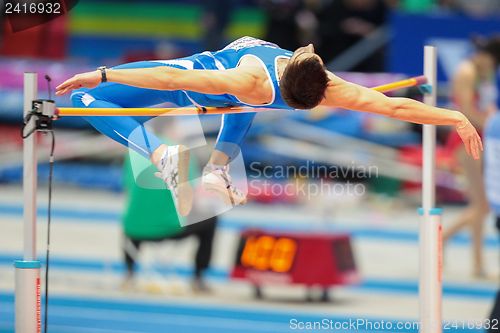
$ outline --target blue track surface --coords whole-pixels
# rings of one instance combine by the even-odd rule
[[[50,266],[54,269],[88,272],[99,274],[112,271],[118,274],[123,274],[125,268],[123,262],[119,261],[104,261],[76,258],[64,258],[52,257]],[[342,288],[364,293],[378,292],[385,293],[412,295],[418,296],[418,281],[390,279],[382,279],[364,278],[360,284]],[[446,297],[456,297],[464,299],[475,299],[490,300],[494,299],[496,292],[496,288],[489,286],[472,286],[467,284],[449,283],[444,283],[443,288],[443,295]],[[193,273],[191,268],[184,266],[171,266],[167,267],[155,267],[156,271],[166,275],[171,274],[184,277],[191,277]],[[213,280],[226,282],[229,278],[229,272],[225,270],[210,268],[205,275]],[[9,266],[13,265],[14,261],[22,257],[20,253],[16,255],[10,254],[0,253],[0,265]],[[42,265],[44,265],[43,257],[42,259]]]
[[[303,313],[269,310],[212,305],[180,304],[164,302],[149,302],[127,299],[110,301],[96,298],[70,297],[52,296],[49,305],[49,333],[85,332],[106,333],[136,332],[153,333],[165,332],[184,333],[235,333],[271,333],[305,331],[312,331],[293,329],[289,326],[292,319],[302,322],[317,322],[326,319],[335,323],[339,323],[359,325],[356,330],[353,326],[341,332],[417,332],[416,328],[396,329],[397,325],[401,325],[404,321],[398,321],[388,318],[352,318],[337,316],[333,314],[315,315]],[[14,326],[13,295],[9,293],[0,293],[0,333],[14,333]],[[383,329],[367,329],[370,322],[372,326],[383,321],[386,323]],[[480,332],[479,330],[453,329],[452,332]],[[332,332],[341,330],[323,329]]]

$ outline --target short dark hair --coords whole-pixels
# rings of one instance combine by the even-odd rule
[[[302,60],[294,62],[290,62],[286,67],[280,81],[280,90],[283,100],[290,106],[297,109],[309,109],[315,107],[321,102],[324,97],[329,79],[325,68],[321,62],[317,57],[309,57]]]
[[[496,64],[496,66],[500,65],[500,35],[496,34],[488,38],[479,36],[473,37],[473,42],[475,46],[478,51],[483,52],[490,54],[493,58]]]

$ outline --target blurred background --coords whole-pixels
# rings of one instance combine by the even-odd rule
[[[418,320],[418,208],[420,204],[421,126],[346,110],[319,110],[315,112],[272,112],[258,115],[242,150],[249,183],[249,203],[210,220],[183,228],[154,190],[142,194],[131,179],[127,150],[96,132],[80,118],[64,118],[55,123],[56,133],[50,285],[49,332],[280,332],[296,330],[291,321],[306,323],[326,319],[338,322],[361,319],[374,321],[411,322]],[[500,2],[496,0],[196,0],[92,1],[72,2],[73,8],[54,20],[20,31],[14,17],[0,17],[0,331],[14,332],[14,260],[22,258],[22,140],[19,133],[22,120],[23,71],[39,72],[39,97],[53,96],[50,89],[76,73],[132,61],[176,58],[207,50],[216,50],[242,36],[261,38],[291,50],[312,42],[330,70],[345,79],[370,87],[422,74],[424,44],[438,46],[439,106],[460,108],[460,71],[469,62],[478,68],[485,40],[500,31]],[[494,216],[480,200],[468,200],[485,194],[473,175],[479,176],[481,167],[469,167],[449,143],[450,128],[438,128],[438,206],[444,208],[444,319],[448,321],[484,321],[491,313],[499,279],[498,238]],[[180,117],[170,121],[165,132],[188,141],[205,137],[211,148],[221,122],[218,116]],[[482,114],[476,125],[481,129],[487,118],[498,109],[498,69],[493,66],[475,77],[473,109]],[[51,138],[39,134],[38,250],[43,263],[46,236],[48,156]],[[291,254],[284,268],[260,267],[245,261],[249,250],[265,256],[283,244]],[[394,328],[364,329],[368,331],[417,332],[416,327]],[[396,95],[422,99],[417,88],[398,91]],[[70,106],[69,96],[55,98],[58,106]],[[456,331],[482,331],[481,327],[457,327]],[[206,162],[206,154],[196,157],[200,165]],[[51,76],[50,86],[43,75]]]

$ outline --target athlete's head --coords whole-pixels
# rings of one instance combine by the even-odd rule
[[[299,109],[309,109],[318,105],[325,96],[325,93],[329,79],[324,65],[322,60],[318,55],[314,53],[314,48],[311,43],[307,46],[298,48],[293,54],[288,63],[284,71],[280,80],[280,90],[283,100],[290,106]]]
[[[488,38],[480,36],[475,36],[472,41],[476,48],[477,52],[476,58],[480,59],[482,66],[490,69],[490,71],[494,71],[500,64],[500,35],[495,35]]]
[[[491,37],[487,40],[486,44],[483,48],[485,52],[489,53],[493,58],[497,67],[500,65],[500,35],[494,35],[496,36]]]

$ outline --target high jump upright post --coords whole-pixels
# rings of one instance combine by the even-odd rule
[[[423,204],[420,213],[422,217],[420,225],[419,254],[419,301],[420,333],[441,333],[441,310],[442,288],[441,269],[442,261],[441,224],[441,210],[435,207],[435,161],[436,129],[435,125],[423,125],[423,172],[422,176],[423,198]],[[36,256],[36,208],[37,172],[36,134],[24,138],[23,146],[23,157],[24,229],[23,233],[24,249],[23,260],[15,261],[15,329],[16,333],[41,333],[40,280],[40,269],[41,265]],[[436,105],[437,87],[436,70],[437,66],[436,49],[426,45],[424,55],[424,75],[433,91],[425,96],[424,102],[429,105]],[[24,116],[31,112],[33,100],[37,100],[37,73],[24,73]],[[36,117],[33,117],[25,127],[26,133],[34,128]]]
[[[420,211],[421,219],[419,227],[419,320],[420,333],[442,333],[442,242],[441,209],[435,208],[435,173],[436,125],[423,125],[423,159],[422,182],[422,207]],[[437,49],[432,46],[424,46],[424,74],[432,91],[424,96],[424,103],[435,107],[437,98]]]
[[[23,139],[23,188],[24,202],[23,217],[24,221],[23,240],[24,244],[23,259],[15,261],[15,333],[40,333],[41,329],[40,284],[40,261],[37,260],[36,237],[36,217],[37,167],[36,132]],[[37,99],[37,73],[24,73],[24,117],[31,112],[33,100]],[[25,132],[29,132],[35,127],[36,117],[34,117],[25,125]]]

